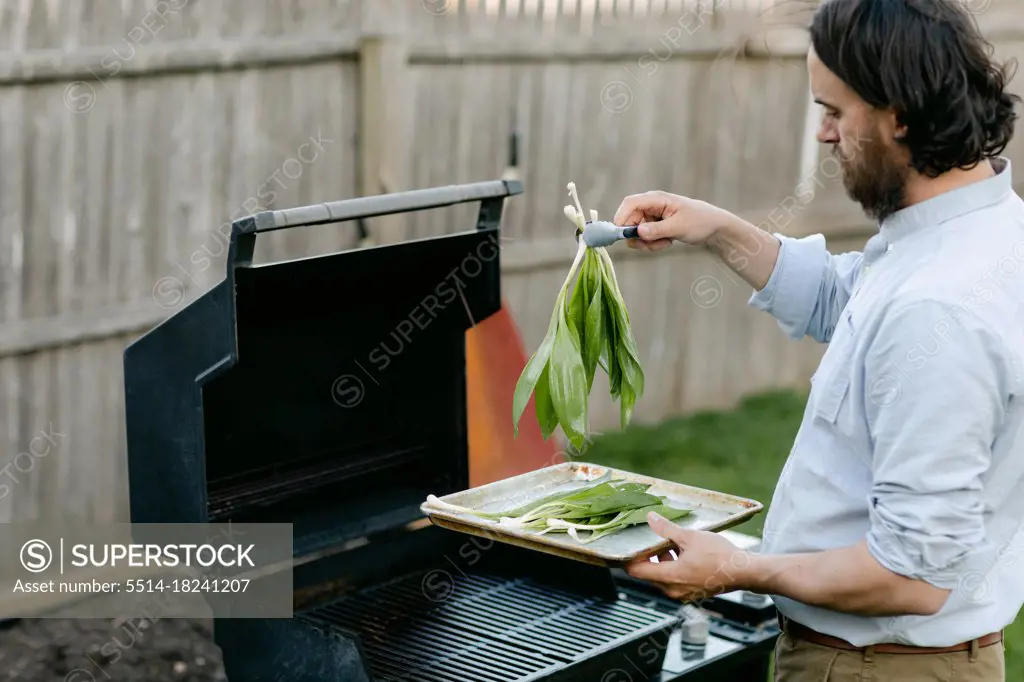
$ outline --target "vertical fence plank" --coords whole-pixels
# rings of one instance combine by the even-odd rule
[[[415,98],[409,97],[407,85],[407,43],[404,39],[405,23],[403,2],[384,2],[380,0],[364,0],[363,35],[360,49],[361,85],[360,102],[360,191],[362,195],[380,194],[408,189],[407,172],[409,140],[407,124],[413,114],[410,110]],[[403,216],[382,216],[368,221],[381,244],[404,239]]]
[[[0,213],[0,314],[0,322],[15,322],[22,318],[24,306],[23,280],[24,276],[26,231],[29,225],[27,208],[24,204],[25,184],[31,170],[26,153],[28,149],[26,138],[29,119],[26,86],[14,86],[0,92],[0,118],[4,123],[0,127],[0,154],[4,160],[3,171],[0,171],[0,199],[3,209]],[[25,435],[22,426],[22,411],[28,398],[28,388],[22,377],[22,360],[18,357],[0,359],[0,394],[3,398],[0,422],[4,427],[0,439],[0,466],[11,466]],[[0,487],[0,523],[16,521],[15,499],[19,492],[10,480],[4,480]],[[22,27],[13,26],[8,35],[25,35]]]

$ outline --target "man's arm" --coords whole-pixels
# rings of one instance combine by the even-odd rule
[[[1003,415],[1003,398],[1010,390],[1005,382],[1012,373],[997,337],[967,312],[928,300],[896,305],[884,315],[865,362],[867,423],[874,446],[872,456],[873,483],[868,501],[871,524],[866,540],[852,547],[802,555],[753,557],[743,579],[753,591],[783,595],[799,601],[841,611],[885,615],[935,613],[968,571],[985,571],[993,560],[986,542],[981,481],[991,463],[991,446]],[[872,389],[884,384],[885,395],[876,395]]]
[[[728,214],[728,219],[710,235],[705,244],[708,248],[749,285],[760,292],[768,284],[778,261],[782,244],[780,238],[732,214]]]
[[[766,594],[781,595],[802,603],[838,611],[873,616],[904,615],[930,615],[939,612],[951,590],[938,588],[926,582],[901,576],[885,568],[870,554],[866,541],[850,547],[814,553],[786,555],[751,555],[741,575],[737,576],[735,588]]]
[[[843,612],[871,615],[927,615],[937,612],[965,577],[984,575],[996,561],[995,551],[986,538],[982,481],[991,466],[991,446],[1005,417],[1006,397],[1018,388],[1009,354],[997,336],[972,315],[938,302],[916,301],[892,307],[884,316],[873,339],[865,363],[865,392],[849,398],[863,402],[873,451],[864,455],[870,458],[873,481],[865,500],[870,522],[866,537],[855,545],[819,552],[788,555],[763,555],[741,552],[719,535],[683,529],[662,519],[651,522],[652,530],[675,541],[682,551],[675,562],[631,565],[630,574],[665,585],[668,595],[689,599],[724,590],[745,590],[787,597],[800,602]]]
[[[939,301],[919,300],[893,306],[883,316],[865,359],[865,375],[870,378],[864,398],[868,431],[873,447],[873,484],[868,502],[871,524],[866,543],[873,556],[893,572],[926,581],[941,588],[955,588],[968,571],[987,572],[994,560],[993,548],[988,544],[985,523],[984,480],[992,465],[992,447],[1005,420],[1010,396],[1018,389],[1013,357],[999,335],[973,313]],[[879,396],[878,386],[884,386],[885,392]]]
[[[941,609],[950,591],[919,580],[900,575],[883,566],[871,553],[865,540],[853,546],[818,552],[783,555],[762,555],[738,549],[727,539],[713,532],[685,529],[662,518],[652,518],[649,525],[657,534],[674,542],[679,547],[677,560],[652,563],[646,559],[633,562],[625,568],[631,576],[657,584],[671,598],[689,601],[702,599],[724,592],[743,590],[786,597],[802,603],[842,612],[872,616],[929,615]]]
[[[726,210],[703,201],[659,191],[626,196],[615,213],[614,222],[619,225],[639,225],[639,239],[626,240],[630,247],[647,251],[657,251],[668,247],[675,240],[694,246],[705,246],[757,291],[750,303],[775,316],[784,332],[796,340],[810,335],[820,342],[829,342],[840,313],[849,299],[862,261],[861,253],[850,253],[834,256],[826,251],[824,239],[820,234],[797,240],[768,232]]]
[[[824,238],[820,235],[797,239],[780,235],[772,235],[735,215],[708,239],[707,246],[757,291],[750,299],[750,304],[774,316],[785,333],[796,340],[809,336],[822,343],[830,340],[840,314],[850,298],[863,258],[862,253],[855,252],[833,255],[827,251]]]

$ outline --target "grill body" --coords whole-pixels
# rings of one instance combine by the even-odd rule
[[[225,280],[127,347],[124,356],[127,442],[132,521],[136,523],[283,522],[293,525],[294,619],[215,619],[213,637],[222,650],[229,682],[666,682],[672,678],[674,606],[604,569],[426,525],[418,506],[430,493],[442,495],[469,487],[465,331],[501,308],[499,229],[504,199],[523,191],[517,181],[489,181],[259,213],[233,222]],[[464,202],[480,202],[475,226],[452,235],[255,266],[252,261],[257,234],[273,230],[312,227],[378,215],[436,208]],[[764,645],[759,638],[686,667],[718,673]]]

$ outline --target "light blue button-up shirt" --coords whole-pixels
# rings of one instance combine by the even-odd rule
[[[922,646],[947,646],[996,631],[1013,622],[1024,603],[1024,240],[1024,203],[1013,191],[1009,160],[993,159],[997,176],[908,207],[884,220],[862,253],[829,254],[821,234],[801,239],[783,237],[779,258],[767,286],[752,296],[750,304],[773,315],[783,331],[796,340],[808,336],[829,345],[814,376],[803,421],[767,512],[762,553],[814,552],[849,546],[864,540],[879,563],[894,572],[953,591],[941,611],[933,616],[867,617],[836,612],[773,596],[779,611],[799,623],[862,646],[885,641]]]

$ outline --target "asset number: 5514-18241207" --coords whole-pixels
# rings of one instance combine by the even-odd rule
[[[249,583],[249,579],[209,579],[190,578],[184,579],[162,580],[141,579],[127,580],[125,592],[209,592],[214,593],[245,592]]]

